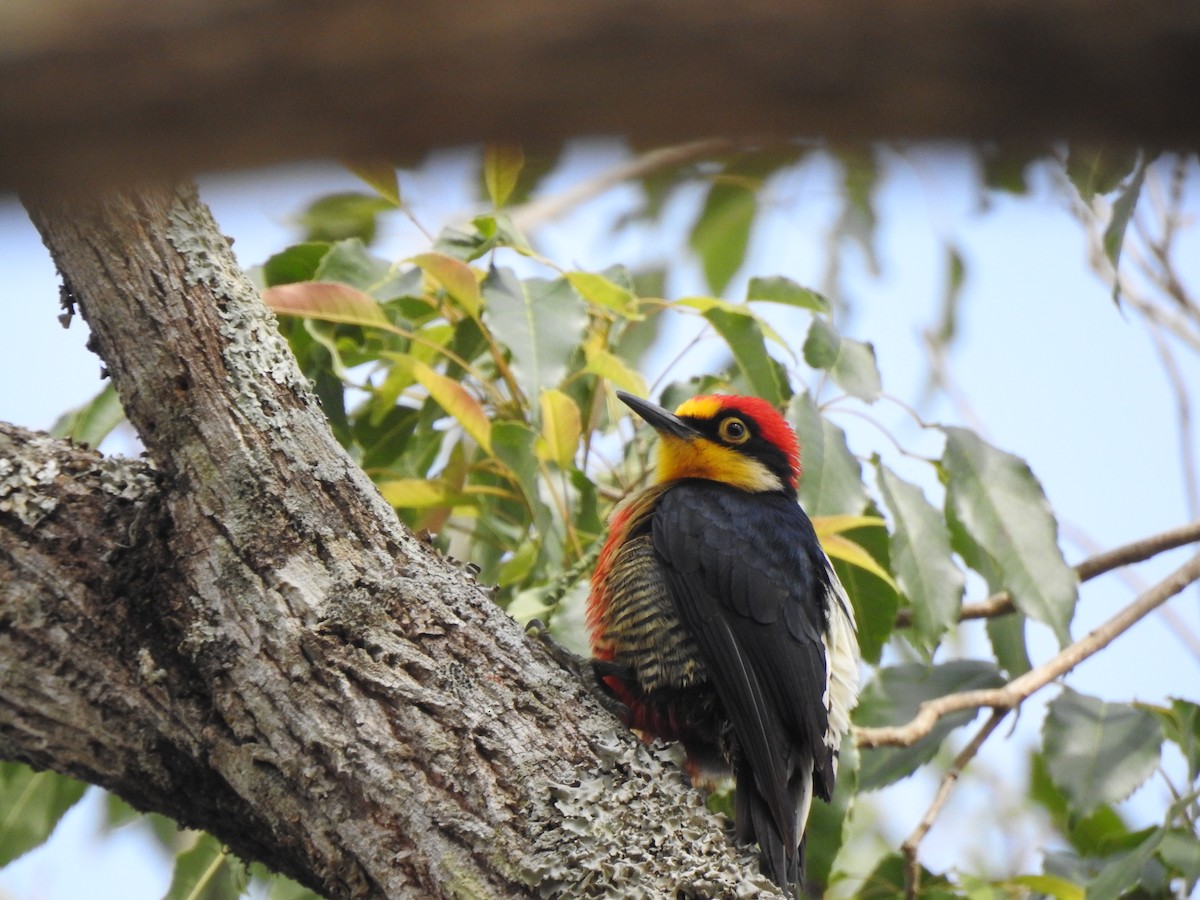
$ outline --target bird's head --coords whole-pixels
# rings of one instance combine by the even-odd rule
[[[759,398],[724,395],[697,396],[684,402],[672,413],[646,400],[618,390],[618,397],[657,431],[660,438],[658,453],[658,479],[662,481],[690,478],[701,478],[725,483],[750,492],[783,491],[794,495],[801,471],[799,446],[794,430],[771,404]]]

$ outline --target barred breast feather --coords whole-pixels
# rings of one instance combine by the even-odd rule
[[[611,662],[632,670],[641,689],[648,693],[667,688],[675,689],[691,685],[704,678],[703,667],[697,647],[680,618],[655,553],[651,536],[645,533],[628,541],[617,549],[607,584],[608,595],[607,626],[608,637],[617,645]]]

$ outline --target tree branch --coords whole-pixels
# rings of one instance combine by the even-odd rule
[[[329,897],[588,895],[588,891],[621,891],[630,877],[650,891],[727,896],[746,883],[777,897],[748,849],[728,846],[721,823],[676,768],[621,728],[467,577],[405,531],[368,479],[337,444],[271,317],[234,262],[226,242],[191,189],[156,188],[82,204],[40,197],[27,202],[156,468],[120,463],[150,482],[125,508],[107,501],[94,485],[106,463],[61,443],[17,434],[0,453],[0,565],[6,565],[0,617],[0,756],[62,771],[104,785],[135,804],[212,832],[242,857],[258,859]],[[103,527],[74,534],[74,495],[112,519]]]
[[[920,884],[921,868],[918,855],[920,844],[935,822],[963,771],[1007,714],[1007,710],[997,709],[969,743],[957,756],[944,774],[934,798],[926,812],[911,834],[903,842],[900,849],[906,861],[906,900],[916,900]]]
[[[1200,520],[1131,543],[1114,549],[1096,554],[1080,562],[1076,567],[1080,581],[1083,582],[1118,568],[1147,560],[1159,554],[1200,540]]]
[[[1181,3],[1092,0],[891,3],[881,0],[779,5],[768,0],[562,3],[551,0],[474,4],[467,13],[452,4],[399,5],[381,0],[329,4],[286,0],[185,0],[165,5],[116,0],[47,0],[36,6],[7,4],[0,23],[0,118],[0,186],[57,185],[184,174],[318,157],[415,159],[430,149],[489,139],[521,141],[543,149],[573,135],[624,134],[639,146],[672,145],[719,135],[825,135],[841,140],[880,138],[1062,140],[1195,146],[1199,137],[1200,31]]]
[[[1143,617],[1200,578],[1200,556],[1198,554],[1165,579],[1144,592],[1129,605],[1084,637],[1068,646],[1049,660],[997,689],[982,689],[950,694],[922,703],[916,716],[903,726],[856,728],[854,733],[858,747],[909,746],[930,732],[939,719],[952,712],[987,707],[999,710],[1013,709],[1033,693],[1072,669],[1084,660],[1101,650]]]
[[[1081,583],[1118,568],[1144,561],[1166,551],[1200,541],[1200,520],[1088,557],[1075,565],[1075,570]],[[1005,615],[1016,611],[1010,593],[1003,591],[976,603],[964,604],[959,615],[960,621]],[[903,608],[897,611],[894,628],[912,627],[913,622],[913,612],[911,608]]]

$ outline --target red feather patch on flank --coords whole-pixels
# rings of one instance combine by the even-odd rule
[[[793,428],[771,403],[758,397],[727,395],[714,395],[713,398],[719,402],[722,410],[735,410],[744,414],[756,423],[763,438],[783,451],[791,464],[793,488],[797,486],[802,470],[799,443]]]

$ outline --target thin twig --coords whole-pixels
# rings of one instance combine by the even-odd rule
[[[920,882],[920,865],[918,855],[919,845],[932,827],[965,768],[978,752],[983,744],[999,725],[1009,711],[997,708],[982,728],[958,755],[944,774],[934,798],[926,812],[913,831],[903,843],[900,849],[906,860],[906,900],[915,900]]]
[[[528,202],[509,211],[509,218],[520,231],[528,233],[626,181],[646,176],[660,170],[729,152],[739,145],[729,139],[709,139],[650,151],[557,194]]]
[[[1200,578],[1200,553],[1166,578],[1138,596],[1134,601],[1084,637],[1070,645],[1049,660],[997,689],[982,689],[950,694],[922,703],[916,716],[907,724],[899,726],[854,729],[855,739],[860,749],[887,746],[909,746],[929,733],[941,718],[952,712],[986,707],[1001,710],[1013,709],[1035,692],[1069,671],[1105,647],[1139,620]]]
[[[1170,605],[1164,605],[1155,612],[1167,624],[1167,630],[1183,647],[1198,665],[1200,662],[1200,637],[1185,618]],[[1093,555],[1099,552],[1100,544],[1079,526],[1060,520],[1060,527],[1065,535],[1075,544]],[[1135,595],[1143,591],[1149,586],[1149,582],[1134,569],[1126,567],[1116,571],[1116,575],[1129,589]]]
[[[1200,520],[1085,558],[1074,567],[1081,583],[1118,568],[1140,562],[1169,550],[1200,541]],[[1010,594],[1006,590],[995,594],[982,601],[964,604],[960,611],[959,620],[990,618],[1014,612],[1015,608]],[[913,622],[913,609],[903,608],[897,611],[894,628],[912,627]]]

